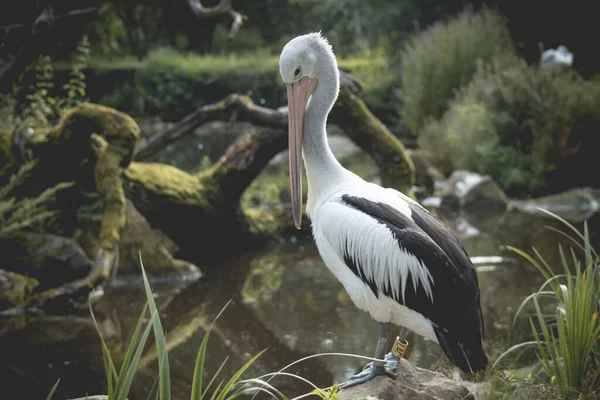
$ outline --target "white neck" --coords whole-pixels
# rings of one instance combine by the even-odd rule
[[[337,98],[339,85],[339,75],[335,61],[330,60],[330,56],[320,58],[325,61],[317,76],[318,83],[308,105],[305,115],[305,130],[303,144],[303,156],[308,182],[308,200],[307,209],[311,214],[314,200],[323,189],[333,187],[347,172],[336,159],[328,145],[326,129],[327,117]]]

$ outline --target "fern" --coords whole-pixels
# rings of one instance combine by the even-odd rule
[[[0,126],[10,131],[28,131],[47,126],[58,119],[69,109],[86,100],[86,90],[87,86],[83,70],[87,67],[90,56],[90,42],[85,34],[77,46],[68,81],[61,87],[66,92],[61,96],[53,96],[52,91],[54,87],[54,71],[51,57],[43,54],[26,68],[26,73],[35,72],[35,80],[27,87],[21,87],[22,83],[14,84],[13,94],[0,94]],[[19,104],[24,104],[24,109],[20,108]]]
[[[68,82],[62,86],[66,92],[66,96],[58,100],[58,108],[61,113],[65,110],[70,108],[84,101],[86,93],[86,86],[85,75],[83,71],[88,65],[90,54],[90,43],[86,34],[84,35],[77,47]]]
[[[17,200],[11,195],[15,188],[22,184],[28,176],[30,171],[35,167],[37,161],[31,161],[22,165],[16,173],[12,175],[8,183],[0,188],[0,236],[4,236],[26,228],[30,228],[36,225],[42,226],[47,225],[58,212],[48,210],[48,204],[53,201],[58,192],[73,185],[71,182],[62,182],[46,189],[42,193],[36,197]]]
[[[49,125],[49,121],[56,116],[55,107],[58,100],[50,95],[50,91],[54,86],[53,80],[54,76],[51,57],[47,55],[41,55],[38,60],[29,66],[28,69],[34,69],[36,78],[35,83],[29,86],[31,92],[25,96],[29,103],[22,113],[20,120],[19,129],[35,128]]]

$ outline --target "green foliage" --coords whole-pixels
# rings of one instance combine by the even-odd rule
[[[89,79],[89,91],[103,94],[91,100],[132,114],[158,116],[167,121],[179,120],[198,107],[221,100],[231,93],[248,94],[256,104],[274,108],[285,103],[285,89],[278,71],[278,55],[271,54],[264,50],[239,54],[215,55],[182,54],[171,49],[155,49],[143,60],[128,58],[110,61],[91,60],[88,76],[93,75],[95,79]],[[372,111],[382,116],[385,122],[394,121],[397,111],[393,103],[384,99],[393,97],[393,75],[383,53],[379,52],[365,53],[364,56],[339,60],[340,68],[350,72],[365,84],[361,94]]]
[[[515,322],[527,305],[533,302],[535,313],[530,319],[534,340],[513,346],[497,359],[494,366],[509,353],[529,347],[534,347],[542,368],[550,378],[549,384],[555,387],[564,398],[578,397],[582,393],[591,393],[600,389],[600,320],[598,316],[600,304],[600,276],[599,257],[591,245],[586,222],[583,233],[560,217],[545,211],[550,215],[559,220],[572,231],[574,236],[559,230],[574,246],[566,254],[559,245],[563,272],[558,274],[534,247],[535,258],[520,250],[510,247],[510,249],[523,257],[538,269],[545,281],[538,291],[527,297],[521,304],[515,316]]]
[[[59,120],[66,110],[85,100],[86,88],[85,76],[83,71],[87,66],[89,58],[90,46],[87,36],[83,36],[77,47],[71,67],[68,80],[63,86],[65,93],[61,96],[54,90],[55,80],[54,68],[50,56],[42,55],[27,67],[23,78],[33,74],[33,79],[25,88],[23,80],[14,86],[13,93],[8,95],[0,94],[0,127],[13,131],[31,130],[51,125],[55,121]]]
[[[101,340],[105,371],[108,387],[108,395],[111,400],[125,400],[128,395],[146,343],[151,331],[154,332],[156,348],[157,349],[159,374],[158,378],[159,388],[156,395],[156,399],[167,400],[171,398],[170,387],[170,370],[167,351],[167,341],[160,320],[159,314],[143,264],[140,257],[141,268],[147,302],[142,311],[131,339],[121,366],[118,372],[112,359],[107,345],[103,338],[92,309],[91,300],[88,304],[91,316]],[[208,399],[207,394],[212,390],[210,400],[231,400],[242,395],[249,385],[257,385],[256,390],[266,392],[282,400],[288,400],[285,396],[269,384],[261,379],[242,380],[241,377],[266,349],[250,359],[227,381],[221,380],[214,389],[213,385],[227,360],[226,358],[207,385],[203,385],[204,369],[204,362],[208,345],[208,339],[213,325],[220,313],[207,330],[201,343],[194,368],[191,395],[191,400],[197,400]],[[144,322],[147,317],[147,312],[150,312],[150,319],[144,328]],[[148,398],[151,398],[152,393],[148,393]]]
[[[19,128],[32,128],[49,125],[49,118],[53,116],[55,112],[54,108],[56,104],[57,99],[50,95],[50,90],[55,86],[53,81],[54,75],[50,56],[41,55],[36,62],[27,67],[35,69],[36,75],[35,83],[29,86],[30,93],[25,96],[28,102],[28,106],[24,110],[22,114],[22,124]]]
[[[57,192],[73,185],[72,183],[60,183],[43,191],[41,194],[34,198],[25,198],[18,200],[10,196],[14,189],[24,182],[29,173],[34,168],[36,161],[31,161],[22,165],[16,173],[11,176],[9,182],[0,188],[0,236],[4,236],[26,228],[36,228],[40,229],[52,221],[53,217],[58,214],[58,211],[49,211],[48,206],[55,198]]]
[[[491,176],[511,195],[519,196],[548,191],[554,185],[553,191],[569,189],[558,185],[578,184],[575,180],[565,181],[565,176],[572,176],[577,168],[593,163],[594,155],[580,149],[581,145],[593,146],[600,130],[600,83],[580,79],[569,69],[544,69],[529,65],[515,57],[510,56],[496,59],[488,65],[480,64],[471,82],[459,91],[448,110],[439,121],[431,121],[422,129],[418,144],[431,153],[436,163],[447,172],[457,169],[467,169]]]
[[[93,53],[106,56],[120,53],[121,47],[118,40],[125,37],[127,33],[125,27],[115,10],[115,6],[110,0],[102,3],[98,11],[99,18],[91,24],[86,27],[86,36],[90,38],[90,42],[93,43]]]
[[[500,54],[513,53],[513,46],[503,18],[497,12],[485,10],[478,13],[466,11],[459,16],[447,22],[438,22],[423,32],[411,38],[400,53],[399,70],[401,85],[400,97],[401,103],[401,114],[403,122],[412,134],[418,135],[426,120],[431,117],[440,118],[445,111],[456,90],[470,81],[477,69],[477,61],[488,62]]]
[[[279,186],[275,183],[271,182],[262,182],[254,180],[245,191],[240,202],[242,208],[249,208],[257,206],[261,206],[276,205],[282,203]]]
[[[316,395],[322,399],[323,400],[339,400],[340,396],[338,392],[339,390],[339,386],[334,384],[333,386],[327,389],[320,389],[318,388],[313,390],[312,393]]]
[[[71,69],[68,82],[63,85],[63,88],[66,92],[65,97],[62,97],[57,100],[57,106],[60,114],[65,110],[73,107],[85,100],[86,86],[85,75],[83,71],[88,65],[90,54],[90,44],[88,38],[84,35],[77,47],[73,62],[71,64]]]

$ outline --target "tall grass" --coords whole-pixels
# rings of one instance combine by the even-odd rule
[[[158,377],[147,398],[150,399],[158,383],[158,389],[154,397],[161,400],[167,400],[171,399],[170,372],[167,350],[167,340],[160,321],[159,314],[143,264],[140,257],[141,268],[146,297],[146,301],[119,369],[112,359],[109,348],[104,340],[94,315],[90,300],[89,309],[96,328],[100,336],[107,384],[108,396],[110,400],[125,400],[129,394],[141,358],[151,330],[154,335],[158,358]],[[223,379],[219,380],[219,375],[228,360],[226,358],[207,384],[203,380],[204,366],[210,333],[214,323],[225,309],[227,304],[217,316],[203,337],[197,356],[193,374],[192,386],[190,400],[232,400],[249,391],[254,392],[266,392],[282,400],[289,400],[283,394],[267,382],[260,378],[241,380],[242,375],[260,356],[266,349],[257,354],[248,361],[228,380]],[[149,313],[149,321],[144,325]],[[55,387],[49,396],[54,392]]]
[[[563,246],[559,246],[562,268],[562,274],[555,270],[534,247],[532,256],[521,250],[509,247],[537,268],[545,280],[538,291],[524,299],[516,313],[513,323],[531,302],[534,305],[534,316],[529,319],[534,340],[516,345],[510,348],[497,359],[494,366],[509,353],[533,347],[542,368],[550,378],[549,382],[563,397],[578,396],[582,393],[591,393],[600,389],[600,321],[598,317],[600,302],[600,268],[598,255],[590,243],[587,223],[584,224],[583,233],[563,219],[547,211],[542,210],[565,225],[572,233],[552,228],[567,238],[572,245],[567,252],[563,250]]]

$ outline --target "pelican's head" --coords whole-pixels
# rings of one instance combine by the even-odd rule
[[[301,172],[302,147],[304,132],[304,114],[310,98],[319,83],[319,79],[326,77],[336,80],[335,84],[336,92],[338,85],[337,64],[331,47],[325,38],[319,33],[312,33],[296,37],[285,45],[280,56],[279,65],[281,76],[286,85],[288,101],[289,158],[291,195],[293,215],[296,228],[300,229],[302,214],[302,176]]]

